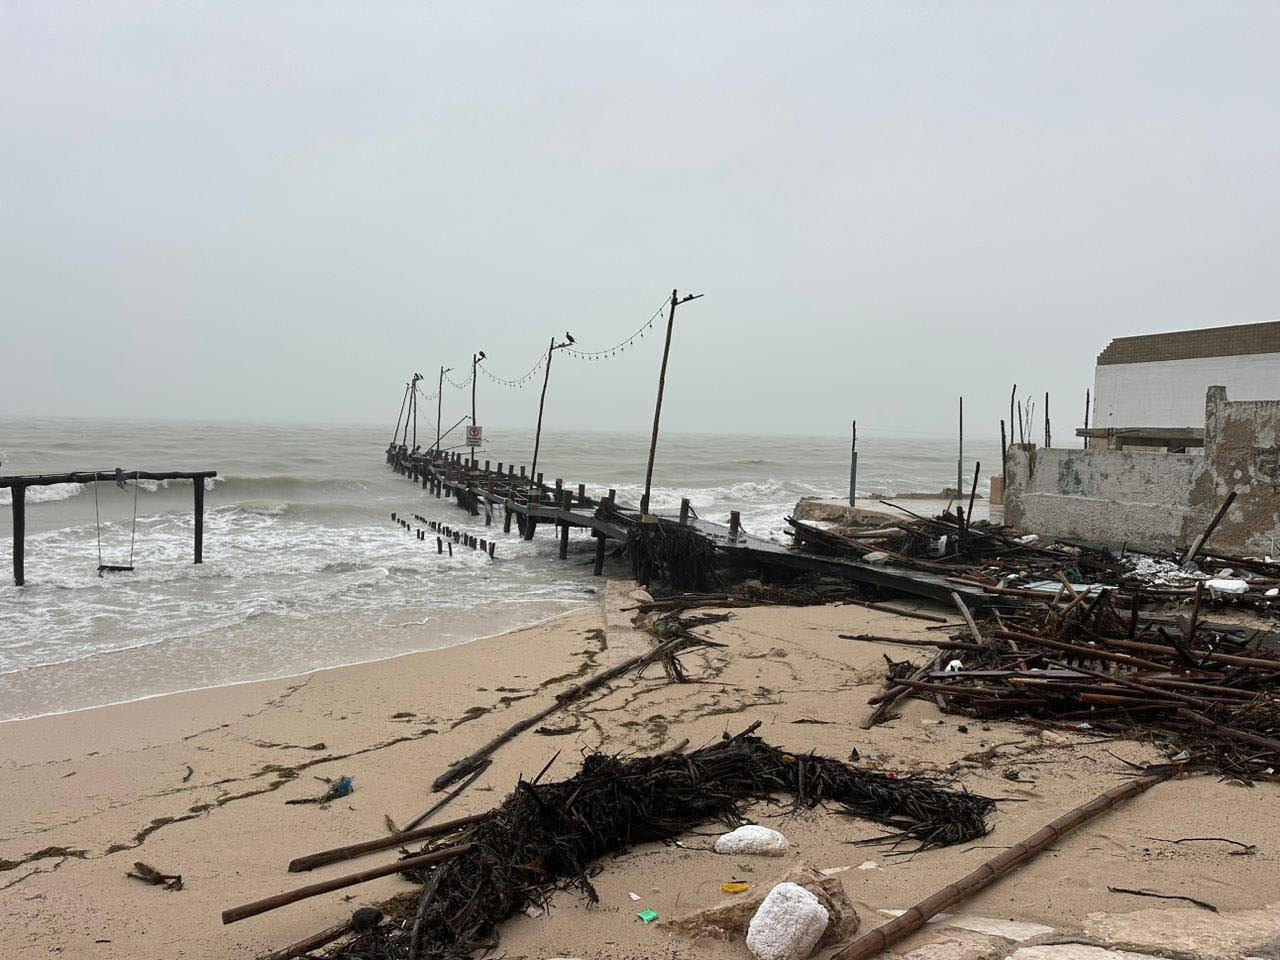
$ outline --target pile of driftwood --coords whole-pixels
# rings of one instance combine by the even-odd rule
[[[640,522],[632,525],[620,552],[629,560],[636,580],[644,584],[660,582],[673,589],[688,590],[704,590],[719,580],[715,560],[715,551],[713,543],[691,527],[668,522]]]
[[[830,758],[781,750],[752,735],[755,725],[737,736],[685,753],[674,750],[653,756],[626,759],[604,754],[589,755],[578,774],[560,782],[519,781],[515,791],[495,810],[434,837],[429,848],[405,854],[405,860],[454,854],[406,874],[425,886],[412,909],[393,903],[382,906],[390,921],[356,932],[329,956],[346,960],[419,960],[463,957],[497,945],[497,924],[513,913],[545,902],[551,891],[569,886],[596,900],[590,876],[598,859],[639,843],[670,840],[694,826],[714,822],[730,826],[738,824],[745,804],[787,795],[796,809],[826,805],[889,827],[885,840],[927,848],[970,841],[987,833],[992,800],[945,787],[924,778],[890,777]]]
[[[930,518],[904,512],[903,519],[868,528],[825,528],[788,518],[795,544],[813,552],[941,575],[958,584],[979,588],[1009,604],[1059,595],[1061,581],[1110,586],[1122,603],[1134,597],[1143,602],[1190,600],[1201,583],[1207,588],[1200,602],[1212,606],[1240,606],[1266,613],[1280,613],[1280,564],[1266,558],[1242,558],[1213,553],[1204,548],[1206,534],[1184,553],[1131,550],[1113,551],[1078,543],[1043,544],[1034,536],[1020,536],[985,521],[968,523],[962,508]]]
[[[965,610],[968,627],[935,644],[942,652],[922,669],[906,663],[890,664],[887,691],[873,699],[880,717],[894,700],[906,694],[931,699],[944,709],[973,716],[1030,718],[1153,739],[1181,760],[1241,777],[1273,776],[1280,770],[1280,634],[1238,625],[1205,622],[1201,618],[1202,585],[1188,616],[1173,618],[1141,616],[1136,601],[1126,607],[1116,603],[1112,591],[1081,589],[1062,606],[1033,605],[977,623]]]

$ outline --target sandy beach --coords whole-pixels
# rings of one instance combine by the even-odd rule
[[[649,636],[631,625],[634,585],[613,582],[597,604],[525,630],[443,650],[281,680],[207,690],[0,725],[7,801],[0,809],[1,949],[5,957],[244,958],[290,943],[410,887],[391,877],[223,927],[222,908],[391,859],[386,854],[300,876],[285,873],[286,862],[300,854],[386,834],[386,818],[403,823],[433,803],[429,782],[449,764],[581,678],[650,648]],[[560,751],[549,777],[572,776],[585,749],[647,754],[689,739],[694,747],[761,720],[761,735],[777,746],[845,758],[856,748],[871,768],[956,777],[958,785],[1000,800],[992,834],[977,843],[903,857],[882,846],[850,846],[880,833],[876,825],[823,811],[788,816],[782,808],[757,805],[752,819],[783,831],[792,847],[783,860],[723,857],[708,851],[716,828],[694,831],[677,846],[647,845],[602,864],[597,907],[572,892],[555,895],[549,915],[515,917],[501,928],[501,954],[524,957],[747,957],[742,943],[685,940],[661,922],[721,901],[724,881],[766,884],[797,863],[834,872],[857,907],[865,930],[954,879],[1069,809],[1127,778],[1127,765],[1160,759],[1151,746],[942,715],[933,705],[909,699],[897,720],[865,732],[858,726],[882,677],[883,657],[923,659],[910,647],[840,640],[842,631],[925,638],[925,623],[855,606],[747,607],[705,632],[724,645],[683,655],[693,683],[671,684],[658,669],[627,677],[498,750],[490,770],[450,806],[446,817],[485,811]],[[1170,938],[1179,923],[1201,923],[1204,910],[1107,892],[1108,884],[1209,900],[1258,943],[1280,936],[1280,892],[1274,786],[1246,787],[1201,777],[1165,784],[1067,838],[1038,860],[965,904],[964,916],[1022,922],[1020,938],[1032,943],[1064,933],[1140,943],[1154,925]],[[978,930],[937,924],[899,948],[901,956],[951,943],[947,957],[1004,956],[1019,940]],[[172,893],[125,877],[136,859],[183,877],[184,889]],[[322,777],[354,776],[355,793],[325,806],[285,803],[324,792]],[[1171,839],[1225,835],[1258,848],[1252,856],[1234,856],[1230,844],[1172,844]],[[1201,929],[1194,956],[1248,956],[1240,938],[1213,954]],[[635,919],[638,908],[656,910],[661,921],[645,927]]]

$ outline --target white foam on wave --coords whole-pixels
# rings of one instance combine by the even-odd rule
[[[39,503],[59,501],[73,498],[84,492],[86,488],[85,484],[75,483],[65,483],[43,486],[31,486],[26,489],[25,500],[29,503]],[[12,489],[6,488],[0,491],[0,505],[12,505]]]

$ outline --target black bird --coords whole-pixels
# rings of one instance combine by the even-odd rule
[[[574,344],[576,341],[570,333],[566,331],[565,335],[566,339],[569,344]]]

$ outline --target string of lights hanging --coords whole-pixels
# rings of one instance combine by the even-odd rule
[[[572,336],[566,333],[566,342],[555,346],[570,356],[588,361],[595,362],[614,357],[645,336],[662,314],[670,302],[669,295],[645,322],[631,334],[608,348],[590,351],[578,349]],[[476,368],[494,383],[513,389],[521,389],[535,379],[546,363],[548,352],[544,350],[530,369],[520,376],[510,379],[497,376],[482,365]],[[455,381],[446,370],[442,379],[456,389],[465,389],[471,385],[474,373],[461,382]],[[435,400],[438,394],[429,396],[418,394],[422,400]]]
[[[545,350],[538,358],[533,367],[521,376],[511,379],[502,378],[495,375],[485,367],[478,367],[490,380],[498,384],[514,389],[521,389],[531,381],[542,368],[546,359]]]
[[[597,361],[610,358],[623,351],[639,339],[643,338],[670,302],[669,295],[658,307],[650,317],[632,334],[611,347],[595,351],[585,351],[577,348],[571,344],[564,348],[565,353],[576,358],[591,361]]]

